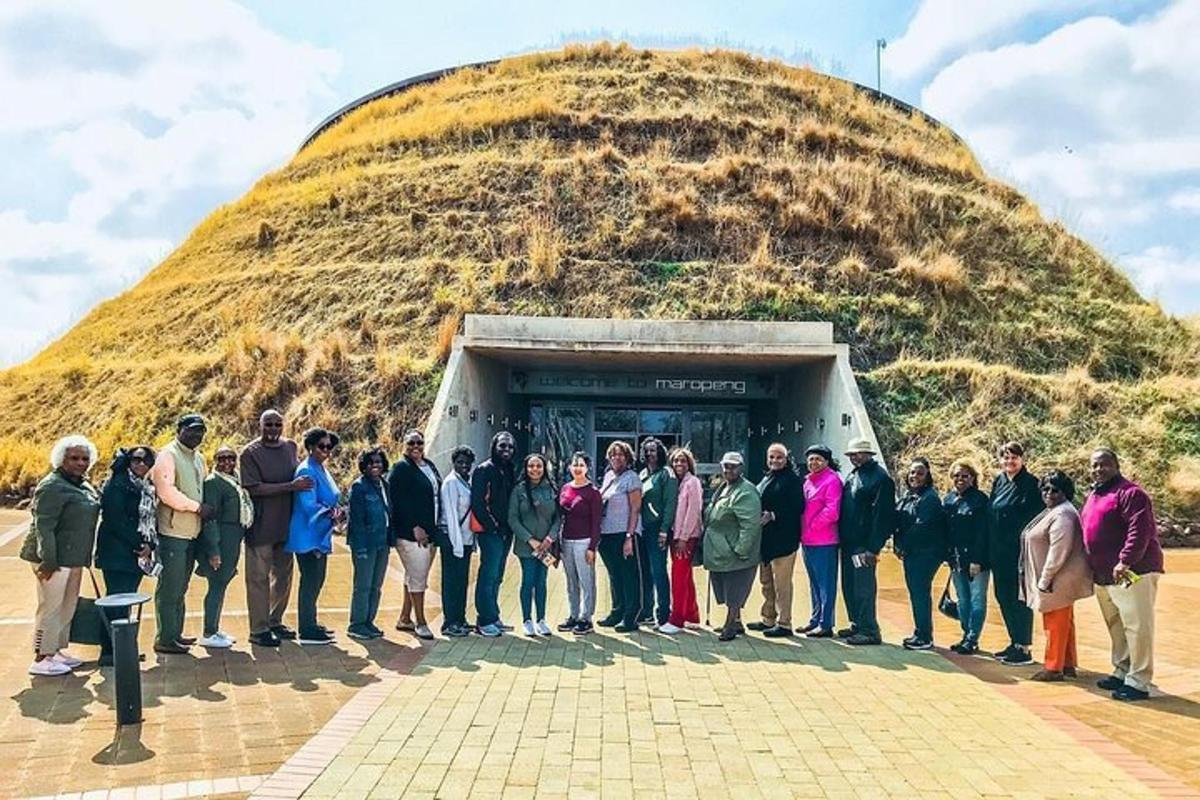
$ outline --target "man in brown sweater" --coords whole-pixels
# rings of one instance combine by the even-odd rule
[[[253,500],[254,521],[245,538],[245,572],[251,644],[276,648],[282,639],[295,639],[295,632],[282,623],[289,597],[293,568],[292,556],[284,550],[290,522],[293,494],[313,487],[310,477],[294,478],[298,462],[298,450],[295,442],[283,437],[284,418],[276,410],[266,410],[260,417],[260,436],[245,447],[240,456],[240,474],[242,484]]]

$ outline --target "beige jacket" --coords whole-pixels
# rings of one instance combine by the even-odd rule
[[[1032,610],[1043,613],[1058,610],[1093,594],[1092,574],[1084,552],[1081,521],[1078,512],[1070,502],[1064,502],[1039,514],[1021,533],[1021,597]]]

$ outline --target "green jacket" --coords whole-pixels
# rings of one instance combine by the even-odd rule
[[[644,470],[639,474],[643,482],[643,493],[640,513],[644,529],[649,528],[662,532],[670,532],[674,521],[678,496],[678,481],[669,468],[663,467],[651,475]]]
[[[20,552],[20,558],[49,570],[65,567],[90,566],[101,505],[99,492],[85,479],[74,480],[60,470],[55,470],[41,480],[35,489],[30,508],[32,517],[29,529]]]
[[[761,501],[755,486],[743,477],[735,483],[725,485],[716,491],[705,513],[705,529],[703,541],[703,553],[704,567],[712,572],[730,572],[757,565],[760,560],[761,524]]]
[[[213,517],[204,522],[197,544],[197,566],[196,573],[206,577],[213,572],[207,561],[213,555],[220,555],[223,560],[228,560],[237,553],[243,539],[245,531],[241,524],[240,513],[240,499],[236,488],[214,472],[205,479],[203,485],[203,502],[214,509]]]
[[[558,499],[557,493],[548,480],[544,479],[531,488],[533,503],[531,507],[523,481],[515,486],[510,497],[508,517],[508,523],[513,532],[513,553],[519,557],[533,557],[533,551],[528,542],[529,538],[543,539],[547,536],[557,533],[559,516]]]

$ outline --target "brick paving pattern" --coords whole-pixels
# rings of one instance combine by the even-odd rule
[[[115,734],[110,672],[87,666],[66,679],[31,679],[26,673],[34,599],[27,566],[15,558],[19,537],[0,546],[0,572],[10,590],[0,594],[0,687],[7,699],[0,714],[0,756],[10,768],[0,773],[0,797],[59,796],[103,800],[181,797],[737,797],[1139,797],[1200,795],[1200,636],[1190,621],[1200,600],[1200,553],[1171,551],[1159,599],[1158,687],[1167,694],[1135,707],[1114,703],[1091,684],[1107,667],[1107,639],[1093,600],[1076,604],[1084,675],[1076,682],[1048,686],[1024,680],[1033,671],[940,652],[910,653],[894,646],[856,650],[832,641],[743,639],[726,646],[707,630],[668,637],[650,633],[530,640],[522,636],[444,641],[430,647],[389,629],[399,606],[399,580],[388,577],[380,620],[390,640],[363,645],[342,635],[335,647],[248,649],[241,579],[230,588],[226,628],[241,640],[234,650],[159,659],[151,653],[143,669],[145,723]],[[881,575],[881,614],[886,640],[896,643],[911,627],[900,572],[890,559]],[[326,624],[342,630],[349,591],[349,558],[335,553],[324,598]],[[504,588],[505,619],[518,621],[515,563]],[[550,578],[552,622],[566,609],[560,572]],[[993,606],[983,646],[1004,645],[998,614]],[[955,622],[939,618],[936,639],[942,646],[956,640]],[[24,518],[4,511],[0,516],[0,539]],[[808,611],[802,576],[798,575],[797,615]],[[196,581],[188,607],[198,612],[203,582]],[[148,614],[141,647],[149,649],[154,621]],[[94,657],[95,648],[75,647],[80,656]],[[602,574],[600,608],[607,609]]]

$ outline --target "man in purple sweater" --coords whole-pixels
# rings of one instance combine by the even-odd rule
[[[1118,457],[1111,449],[1099,449],[1091,455],[1092,489],[1081,512],[1085,548],[1096,584],[1096,595],[1111,638],[1114,673],[1098,682],[1099,687],[1112,691],[1113,699],[1124,701],[1144,700],[1149,697],[1153,668],[1154,607],[1158,579],[1164,571],[1164,560],[1150,498],[1143,489],[1121,475]]]

